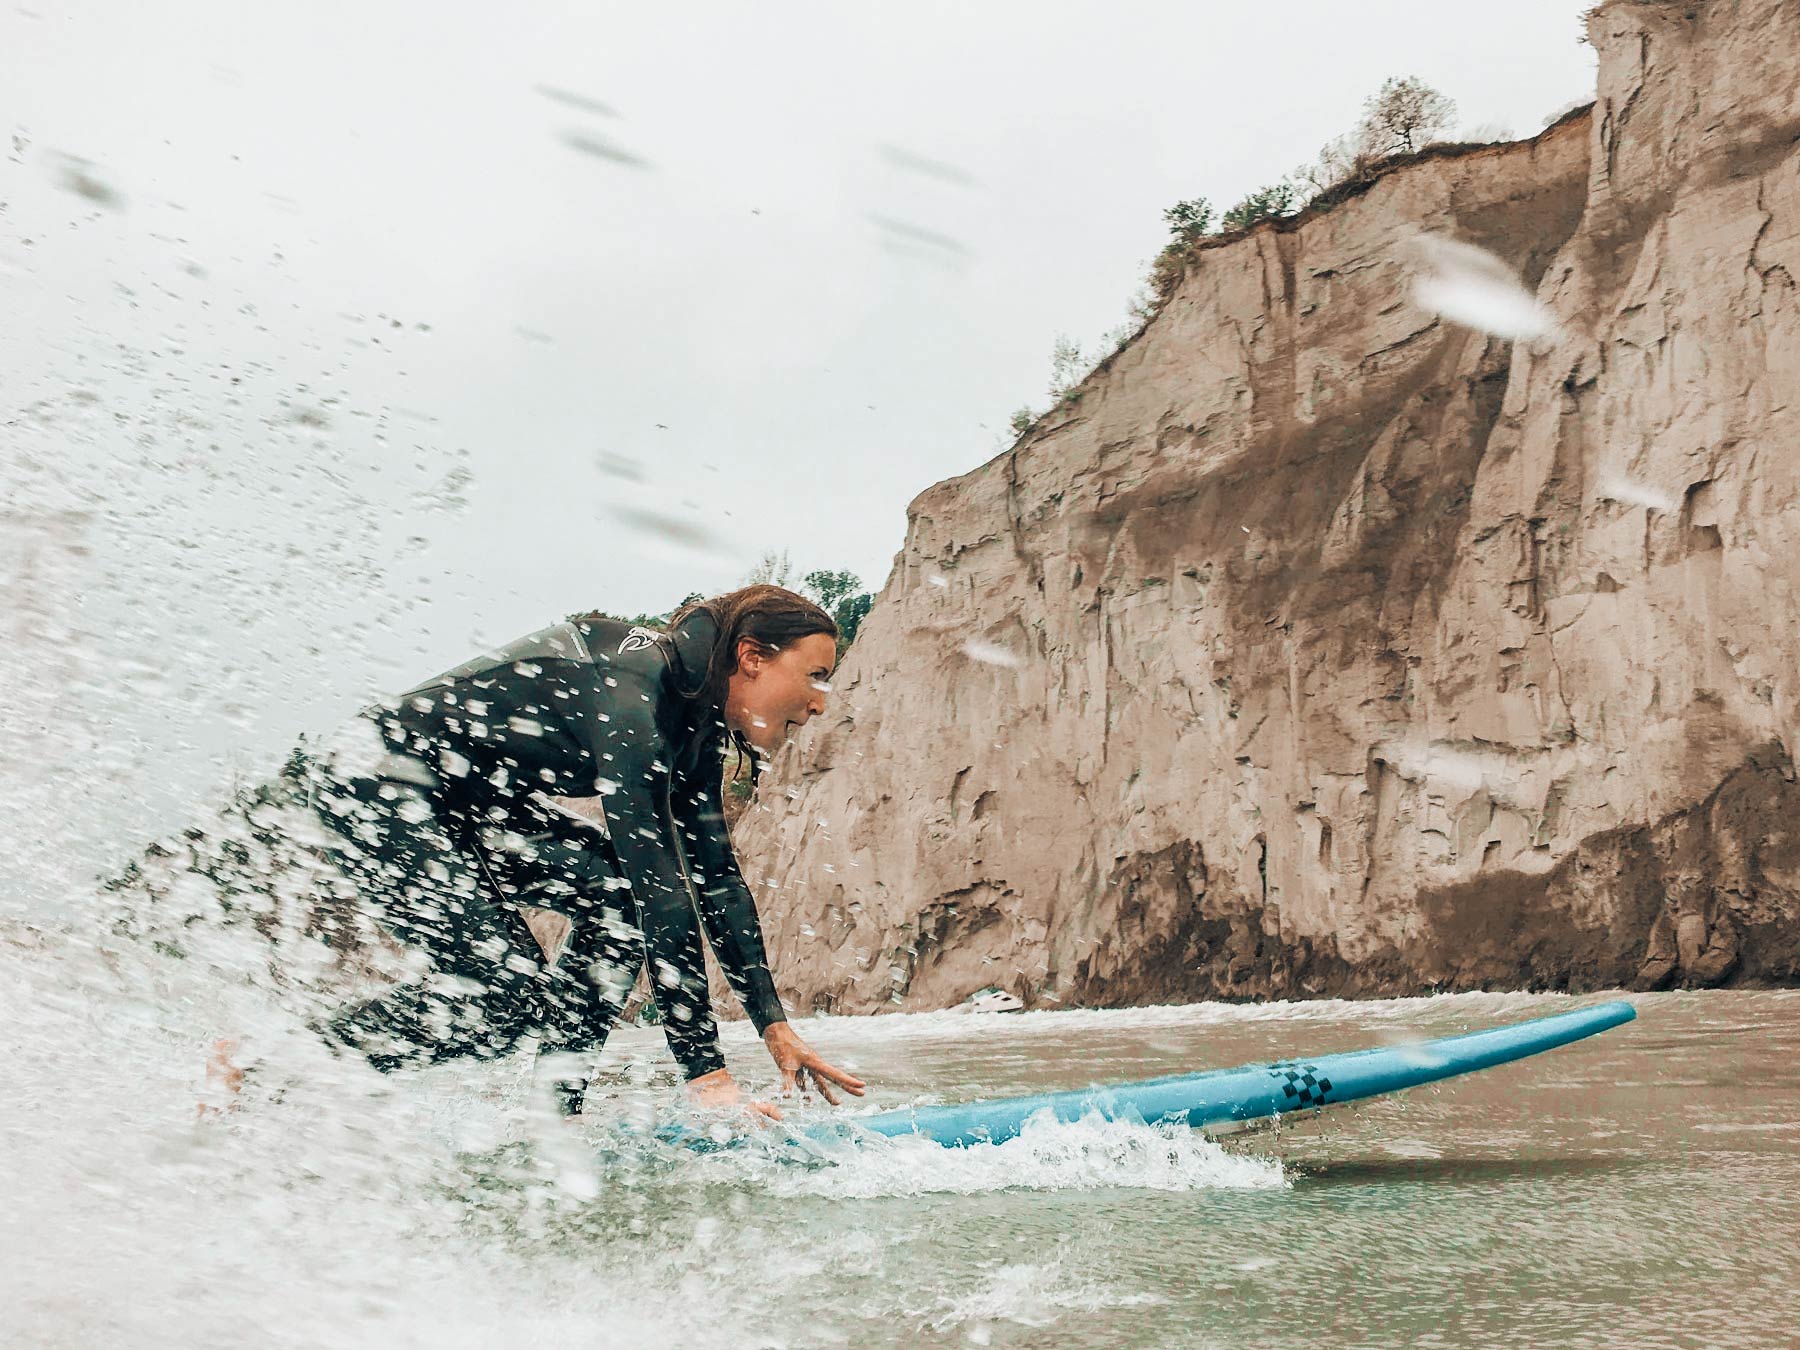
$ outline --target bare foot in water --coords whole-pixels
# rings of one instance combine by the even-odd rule
[[[222,1038],[214,1042],[205,1064],[206,1098],[197,1105],[197,1118],[204,1120],[218,1117],[235,1107],[244,1082],[244,1071],[234,1060],[240,1044],[233,1038]]]

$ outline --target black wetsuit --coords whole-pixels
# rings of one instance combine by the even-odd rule
[[[730,745],[717,703],[683,694],[702,685],[717,626],[700,610],[669,635],[610,621],[566,621],[477,659],[364,713],[382,740],[361,763],[325,756],[313,778],[315,807],[341,840],[334,859],[393,932],[430,955],[435,968],[426,978],[340,1012],[322,1028],[331,1039],[362,1051],[379,1069],[461,1055],[498,1055],[530,1031],[550,1050],[597,1052],[644,960],[667,1039],[690,1079],[723,1067],[708,995],[701,929],[758,1032],[785,1017],[770,974],[753,897],[739,873],[722,811],[722,760]],[[572,936],[554,968],[542,959],[517,907],[542,906],[573,918]],[[605,831],[560,807],[553,798],[602,798]],[[561,1085],[565,1109],[578,1109],[583,1083]]]

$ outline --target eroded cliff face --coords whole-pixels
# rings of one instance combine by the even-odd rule
[[[1148,329],[1008,453],[915,499],[903,553],[838,675],[832,710],[778,766],[740,827],[739,848],[763,907],[782,990],[796,1006],[852,1011],[947,1006],[990,984],[1041,1005],[1453,989],[1793,980],[1800,972],[1800,797],[1793,766],[1800,679],[1800,5],[1749,0],[1740,4],[1612,3],[1589,21],[1600,59],[1596,105],[1532,141],[1419,161],[1330,210],[1206,250]],[[1534,350],[1439,320],[1410,301],[1407,238],[1438,231],[1492,250],[1514,267],[1564,327]],[[1014,653],[1012,666],[970,656],[971,640]]]

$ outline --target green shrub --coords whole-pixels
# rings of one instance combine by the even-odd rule
[[[1164,211],[1164,220],[1170,227],[1174,242],[1178,244],[1191,244],[1209,233],[1214,212],[1210,202],[1203,197],[1178,202]]]
[[[1221,220],[1221,229],[1228,233],[1247,229],[1262,221],[1291,214],[1294,203],[1294,186],[1289,182],[1283,181],[1254,191],[1225,213]]]

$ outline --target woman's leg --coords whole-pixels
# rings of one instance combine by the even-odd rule
[[[381,1071],[459,1056],[497,1057],[510,1049],[535,1021],[538,992],[545,974],[522,920],[489,885],[479,856],[444,827],[420,787],[392,780],[363,778],[324,784],[316,804],[320,817],[345,841],[333,858],[365,900],[377,906],[379,920],[403,942],[428,954],[435,968],[422,979],[347,1008],[327,1019],[320,1029],[327,1038],[360,1051]]]
[[[555,1077],[554,1090],[565,1114],[579,1114],[592,1066],[631,991],[644,959],[644,944],[630,890],[621,888],[580,906],[570,938],[540,1004],[540,1053],[583,1056],[585,1063],[570,1066]]]
[[[536,1026],[541,1054],[563,1058],[551,1066],[553,1089],[565,1114],[579,1114],[591,1068],[635,981],[645,951],[634,898],[604,833],[581,823],[572,825],[557,816],[540,814],[544,831],[510,836],[510,848],[483,853],[499,886],[516,902],[557,912],[571,920],[571,931],[553,968],[547,971],[537,993]]]

